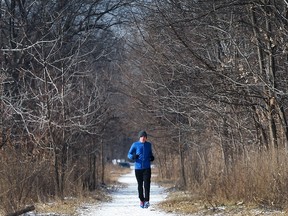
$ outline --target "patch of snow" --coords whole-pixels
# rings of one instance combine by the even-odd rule
[[[164,190],[164,188],[157,185],[151,182],[150,195],[150,207],[146,209],[143,209],[139,207],[140,202],[138,197],[137,186],[137,182],[135,177],[134,170],[130,173],[125,175],[119,178],[119,182],[123,183],[127,185],[127,187],[122,188],[112,194],[112,202],[103,203],[99,205],[94,205],[88,204],[78,209],[78,216],[108,216],[112,215],[123,216],[131,215],[135,216],[148,214],[150,216],[176,216],[175,214],[169,213],[164,212],[159,210],[156,206],[157,204],[165,199],[167,195]]]

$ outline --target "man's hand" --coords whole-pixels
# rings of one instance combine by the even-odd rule
[[[133,155],[133,160],[139,159],[139,155],[138,154],[134,154],[136,155]]]

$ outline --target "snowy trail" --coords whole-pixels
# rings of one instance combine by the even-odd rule
[[[161,211],[155,207],[156,204],[164,200],[167,194],[165,194],[164,189],[153,183],[151,183],[150,203],[150,207],[147,209],[143,209],[139,207],[139,201],[137,191],[137,184],[136,179],[134,174],[134,170],[132,170],[131,173],[124,175],[119,178],[119,182],[127,184],[127,187],[120,189],[112,194],[112,201],[95,206],[91,205],[86,207],[79,210],[79,216],[111,216],[109,215],[126,216],[130,215],[137,216],[141,216],[145,215],[154,216],[176,216],[175,214],[167,213]]]

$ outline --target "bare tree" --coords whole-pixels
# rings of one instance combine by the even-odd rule
[[[197,170],[193,159],[204,160],[203,164],[209,164],[209,157],[204,155],[214,150],[217,146],[221,146],[223,162],[226,171],[231,171],[238,157],[254,144],[260,148],[269,147],[277,148],[281,139],[282,147],[286,146],[286,119],[284,109],[286,102],[286,88],[284,72],[285,64],[285,42],[286,9],[285,2],[265,1],[174,1],[159,1],[144,5],[142,12],[135,15],[135,24],[132,31],[135,35],[134,39],[129,38],[133,53],[131,59],[134,78],[130,77],[133,82],[142,83],[141,87],[135,86],[132,97],[137,98],[140,103],[139,109],[144,107],[147,113],[165,122],[162,128],[168,129],[172,139],[178,137],[177,141],[183,150],[178,152],[180,167],[189,160],[195,165],[192,169]],[[188,154],[183,158],[183,152],[187,152],[188,146],[188,152],[198,151],[194,158],[188,158],[193,154]],[[184,182],[186,173],[192,173],[188,170],[181,169],[180,175]],[[210,142],[204,138],[203,134],[209,137]],[[207,166],[205,174],[210,171]],[[176,143],[170,140],[171,146]]]
[[[78,185],[82,183],[85,190],[85,179],[80,176],[93,176],[92,181],[88,180],[90,190],[96,189],[98,179],[104,176],[104,168],[97,173],[96,159],[103,168],[105,162],[103,152],[99,152],[103,146],[102,140],[110,130],[105,130],[113,115],[111,95],[115,69],[116,58],[122,45],[119,40],[116,26],[125,21],[123,16],[125,9],[132,1],[92,1],[88,0],[78,1],[41,2],[29,1],[16,1],[1,1],[1,46],[0,50],[1,66],[1,78],[4,74],[6,79],[1,79],[1,85],[4,89],[1,95],[1,121],[7,123],[1,125],[2,136],[1,149],[5,154],[21,146],[26,161],[36,170],[38,165],[47,160],[54,163],[46,170],[41,170],[56,185],[48,190],[51,195],[56,195],[63,199],[68,192],[66,182],[72,182]],[[92,166],[87,168],[87,159]]]

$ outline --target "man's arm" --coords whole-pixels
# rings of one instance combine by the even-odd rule
[[[134,148],[134,144],[132,144],[128,152],[128,156],[127,154],[128,159],[133,160],[134,160],[134,157],[133,157],[136,151],[135,146]]]
[[[154,161],[155,158],[154,157],[152,150],[152,146],[151,144],[150,151],[150,159],[149,157],[150,161]]]

